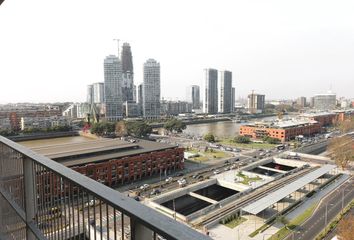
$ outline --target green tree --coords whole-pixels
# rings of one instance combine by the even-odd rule
[[[209,133],[205,134],[203,138],[204,138],[205,141],[210,142],[215,142],[215,138],[213,134],[212,133]]]
[[[330,141],[327,149],[330,154],[330,155],[335,161],[337,165],[343,169],[345,169],[350,163],[354,161],[354,154],[353,141],[351,137],[347,136],[341,136],[343,137],[338,137],[334,138]]]
[[[278,216],[277,216],[275,221],[284,225],[286,229],[287,228],[288,228],[289,221],[284,215],[280,215]]]
[[[186,129],[186,124],[181,120],[174,118],[168,121],[164,124],[164,127],[167,131],[180,133],[181,132],[185,129]]]
[[[152,127],[145,122],[141,121],[138,121],[134,122],[128,122],[127,125],[127,130],[128,134],[137,137],[144,137],[151,133],[152,131]]]
[[[92,134],[95,134],[99,136],[110,134],[114,133],[115,129],[115,123],[109,122],[100,122],[92,124],[92,126],[90,130]]]
[[[250,138],[245,136],[237,136],[234,138],[234,142],[238,143],[242,143],[247,144],[251,142]]]

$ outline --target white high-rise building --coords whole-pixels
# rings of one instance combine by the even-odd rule
[[[253,91],[252,93],[248,95],[248,112],[252,114],[262,113],[264,112],[265,102],[265,95],[259,94],[255,94]]]
[[[117,121],[123,117],[123,111],[122,107],[123,103],[122,98],[122,66],[121,62],[117,56],[110,55],[105,58],[104,63],[104,94],[105,98],[106,116],[107,121]]]
[[[320,110],[331,110],[335,109],[336,105],[336,94],[330,92],[328,93],[322,94],[318,94],[314,96],[313,100],[314,108]]]
[[[218,112],[223,113],[228,113],[232,112],[232,72],[228,71],[220,71],[220,82],[219,87],[220,85],[219,98],[219,108]]]
[[[104,103],[104,83],[102,82],[98,82],[93,84],[93,102],[96,103],[100,103],[98,104]]]
[[[216,114],[218,111],[218,71],[215,69],[206,69],[205,72],[205,83],[203,95],[203,109],[204,113],[211,114]]]
[[[236,102],[235,95],[235,89],[233,86],[232,91],[232,97],[231,108],[231,112],[235,112],[235,100]]]
[[[90,104],[93,102],[93,85],[87,85],[87,95],[86,102]]]
[[[143,93],[143,114],[144,118],[160,118],[160,94],[161,96],[160,89],[160,63],[153,59],[148,59],[144,64],[144,68]]]
[[[187,87],[186,99],[188,103],[189,102],[192,103],[192,108],[195,109],[199,109],[200,107],[200,87],[196,85],[191,85]]]

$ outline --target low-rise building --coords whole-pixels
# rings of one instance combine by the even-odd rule
[[[33,128],[43,129],[51,127],[60,126],[70,126],[70,121],[65,117],[58,117],[54,116],[52,117],[22,117],[21,120],[21,130],[23,130]]]
[[[46,156],[59,163],[104,184],[111,186],[115,186],[140,179],[158,175],[166,175],[184,168],[184,149],[174,145],[169,145],[150,141],[138,140],[134,143],[115,139],[101,139],[84,142],[65,144],[48,145],[44,147],[31,147],[33,151]],[[26,145],[26,141],[20,144]]]
[[[161,106],[161,110],[162,114],[167,115],[173,115],[175,116],[182,113],[191,113],[192,111],[192,103],[187,102],[183,101],[162,101]]]
[[[298,120],[288,120],[273,122],[259,122],[246,124],[241,126],[239,132],[240,135],[249,137],[255,139],[261,139],[264,137],[270,137],[278,139],[283,142],[293,139],[297,136],[301,135],[308,136],[321,132],[321,125],[317,121],[306,119],[300,119]]]
[[[12,129],[12,127],[11,122],[9,118],[1,118],[0,121],[0,130],[8,130]]]

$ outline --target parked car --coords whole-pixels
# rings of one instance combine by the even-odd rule
[[[149,184],[145,184],[140,187],[141,190],[145,190],[149,188]]]
[[[164,181],[168,183],[172,182],[173,178],[172,177],[169,177]]]
[[[152,195],[156,195],[162,192],[158,189],[153,189],[153,191],[149,194]]]
[[[215,175],[220,173],[220,171],[218,170],[216,170],[212,172],[215,174]]]
[[[195,174],[191,177],[194,179],[198,178],[199,175],[197,174]]]
[[[175,176],[179,177],[185,175],[181,172],[180,172],[175,175]]]

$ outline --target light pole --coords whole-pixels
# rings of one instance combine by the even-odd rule
[[[332,204],[326,203],[325,218],[325,231],[327,227],[327,225],[328,215],[327,217],[328,213],[328,204],[331,206],[335,204]]]
[[[343,212],[344,206],[344,201],[345,191],[347,191],[347,188],[346,187],[342,189],[342,205],[341,212]],[[349,193],[351,191],[349,188]]]

